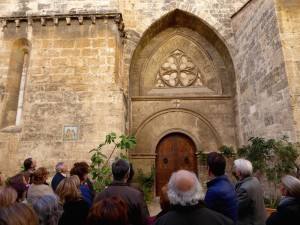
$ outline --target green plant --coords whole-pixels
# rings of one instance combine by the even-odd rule
[[[150,173],[146,174],[140,169],[138,171],[137,177],[137,181],[139,185],[143,191],[146,202],[151,202],[153,195],[153,191],[152,193],[154,183],[155,171],[154,167],[152,167]]]
[[[279,140],[271,139],[266,140],[260,137],[249,138],[249,144],[243,147],[238,150],[238,154],[240,157],[244,157],[251,161],[253,165],[254,172],[266,176],[271,188],[271,195],[268,201],[269,206],[274,207],[278,201],[278,185],[282,176],[286,174],[294,173],[298,167],[296,161],[299,155],[299,148],[298,144],[294,144],[288,141],[287,137],[283,137],[283,138]]]
[[[235,156],[235,152],[233,147],[231,145],[230,147],[225,145],[224,145],[220,147],[219,150],[222,155],[227,158],[233,158]]]
[[[133,148],[136,144],[136,138],[132,136],[121,135],[117,138],[116,134],[112,132],[106,136],[104,143],[100,144],[89,152],[92,153],[91,160],[91,175],[94,182],[94,186],[95,190],[99,192],[103,190],[111,181],[112,174],[111,172],[111,168],[109,163],[112,157],[117,149],[121,150],[120,154],[120,158],[127,158],[127,151]],[[113,145],[112,151],[110,152],[109,156],[103,153],[103,147],[109,145]]]

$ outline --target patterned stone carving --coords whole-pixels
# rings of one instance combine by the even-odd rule
[[[170,55],[160,67],[156,79],[156,85],[155,83],[156,88],[175,87],[186,87],[199,86],[197,87],[203,86],[203,81],[201,77],[201,74],[199,70],[188,56],[183,52],[179,50],[174,50]]]

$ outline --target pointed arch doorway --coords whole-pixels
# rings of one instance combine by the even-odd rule
[[[173,172],[182,169],[188,170],[197,173],[197,164],[196,151],[196,147],[192,139],[185,134],[176,132],[177,133],[172,133],[165,136],[160,140],[157,146],[156,151],[157,155],[156,160],[156,194],[159,196],[161,192],[161,188],[166,184],[167,184],[169,179]]]

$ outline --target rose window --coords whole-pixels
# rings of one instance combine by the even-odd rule
[[[156,88],[171,87],[180,87],[199,86],[203,86],[203,81],[202,83],[201,75],[198,69],[189,57],[185,55],[181,50],[175,50],[165,61],[161,66],[157,75],[156,84]]]

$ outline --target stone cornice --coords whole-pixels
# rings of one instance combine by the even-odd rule
[[[72,14],[68,14],[46,15],[41,15],[23,16],[17,17],[19,16],[14,16],[0,17],[1,26],[3,29],[6,28],[9,23],[14,23],[16,27],[20,27],[22,21],[28,24],[28,26],[32,26],[33,22],[37,22],[41,24],[42,26],[46,26],[51,23],[50,22],[56,26],[58,26],[61,21],[66,21],[66,25],[71,25],[71,21],[76,20],[78,21],[78,25],[83,25],[85,20],[86,21],[88,20],[92,22],[92,24],[96,24],[96,20],[103,19],[112,20],[117,24],[119,32],[121,37],[125,37],[124,24],[123,20],[122,15],[121,13],[113,12],[109,13],[108,12],[104,13],[90,13]]]
[[[218,95],[220,96],[214,95],[209,95],[205,96],[172,96],[168,97],[168,96],[163,97],[149,96],[135,96],[131,97],[131,101],[160,101],[179,100],[232,100],[233,98],[232,96],[224,95]]]

